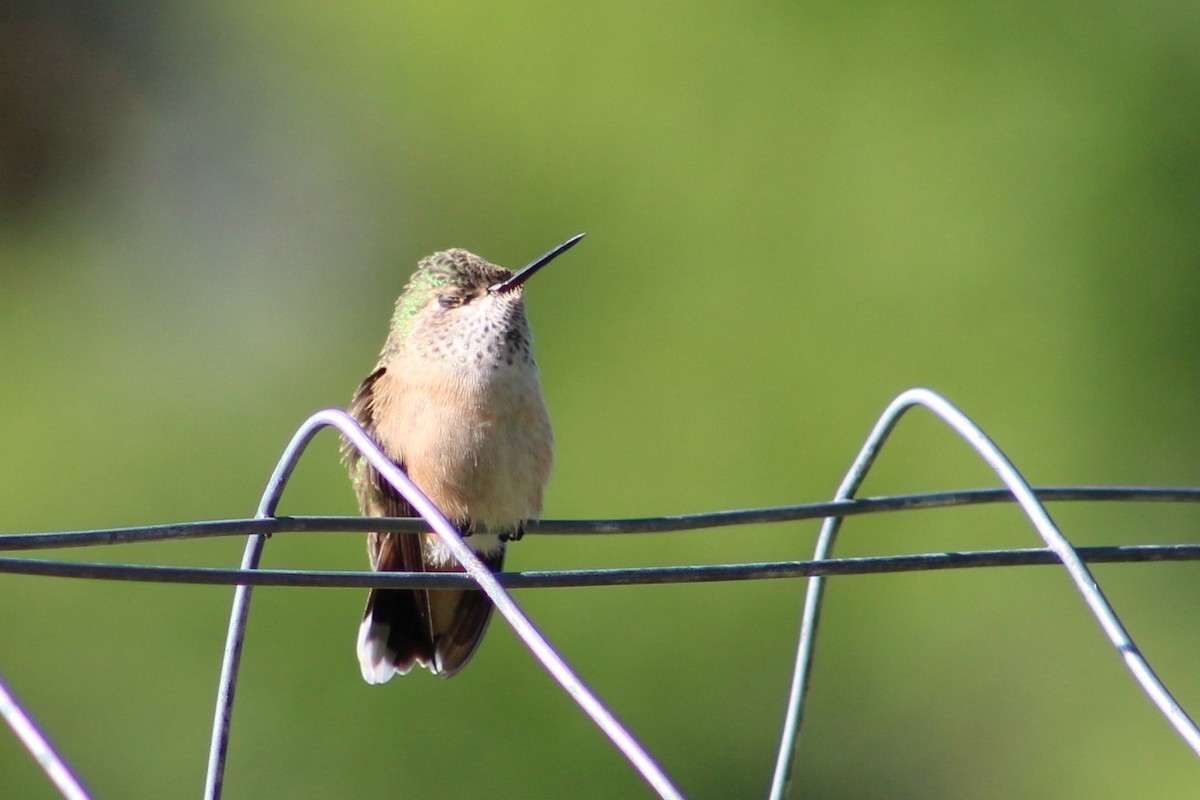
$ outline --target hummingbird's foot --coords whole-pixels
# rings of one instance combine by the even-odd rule
[[[519,525],[514,531],[500,534],[500,539],[502,542],[519,541],[523,538],[525,532],[523,525]]]

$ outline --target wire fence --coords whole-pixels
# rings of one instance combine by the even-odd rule
[[[527,525],[527,534],[610,535],[683,531],[726,526],[824,519],[814,555],[811,560],[665,567],[491,573],[464,542],[459,532],[344,412],[332,408],[318,412],[301,425],[274,468],[254,518],[87,531],[0,535],[0,552],[242,535],[249,536],[239,569],[98,563],[38,558],[0,557],[0,573],[132,581],[233,585],[235,590],[213,720],[205,798],[220,798],[244,634],[254,586],[437,588],[478,588],[487,593],[498,610],[543,667],[605,735],[660,798],[684,797],[669,775],[592,690],[588,688],[508,593],[507,589],[809,578],[787,708],[769,795],[772,800],[788,797],[811,674],[826,577],[840,575],[1045,564],[1062,566],[1136,683],[1184,742],[1200,756],[1200,730],[1153,671],[1085,564],[1200,560],[1200,544],[1074,548],[1052,520],[1044,504],[1051,501],[1158,502],[1200,502],[1200,488],[1086,487],[1033,488],[985,433],[938,393],[914,388],[898,396],[882,414],[830,502],[780,507],[642,519],[538,522]],[[1037,548],[836,559],[832,553],[842,520],[856,515],[1016,501],[1046,546]],[[996,474],[1005,488],[859,499],[854,497],[887,439],[905,413],[916,406],[927,409],[957,433]],[[275,511],[290,476],[313,437],[326,426],[338,429],[414,508],[422,519],[369,519],[357,517],[276,517]],[[464,574],[257,569],[266,540],[274,533],[313,531],[390,531],[410,533],[434,530],[463,566]],[[1,679],[0,714],[64,798],[87,800],[92,795]]]

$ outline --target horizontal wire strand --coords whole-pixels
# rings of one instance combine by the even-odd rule
[[[1002,550],[944,552],[814,560],[715,564],[711,565],[501,572],[494,575],[502,586],[513,589],[594,587],[803,578],[821,576],[884,574],[959,569],[1053,565],[1062,565],[1057,555],[1049,549],[1027,548]],[[65,578],[223,586],[236,585],[319,588],[385,588],[470,589],[478,586],[468,575],[455,573],[377,572],[323,570],[247,569],[121,564],[41,559],[0,558],[0,574]],[[1200,560],[1200,544],[1099,546],[1076,548],[1081,559],[1089,563],[1183,562]]]
[[[645,518],[597,520],[544,520],[527,523],[525,535],[606,535],[686,532],[724,527],[771,524],[896,511],[912,511],[1017,501],[1007,489],[977,489],[969,490],[874,497],[818,503]],[[427,531],[429,526],[421,519],[385,517],[375,518],[336,516],[272,516],[261,518],[236,519],[72,531],[0,534],[0,551],[14,551],[153,542],[244,535],[253,532],[269,535],[288,532],[387,532],[414,533]],[[1035,487],[1034,493],[1042,502],[1149,502],[1200,503],[1200,487],[1085,487]]]

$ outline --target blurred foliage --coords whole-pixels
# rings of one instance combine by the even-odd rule
[[[0,529],[30,531],[247,516],[292,428],[314,408],[345,404],[381,344],[393,300],[420,256],[456,245],[514,267],[581,229],[591,236],[536,283],[529,301],[559,449],[546,517],[633,517],[828,498],[876,415],[899,389],[925,383],[960,403],[1039,484],[1198,484],[1200,287],[1200,16],[1194,3],[573,3],[125,4],[15,2],[0,27],[0,442]],[[797,779],[804,798],[1179,797],[1195,791],[1195,760],[1136,690],[1062,574],[1033,569],[851,578],[833,582]],[[644,797],[641,784],[498,622],[472,667],[449,684],[418,674],[379,689],[361,683],[352,650],[363,592],[276,589],[257,592],[233,728],[227,797]],[[180,797],[200,791],[229,592],[221,589],[0,577],[4,675],[100,797]],[[788,685],[803,583],[521,592],[534,618],[695,798],[764,796]],[[513,569],[804,558],[815,525],[589,541],[532,537],[513,550]],[[1195,567],[1141,564],[1098,571],[1133,632],[1185,705],[1198,710]],[[852,521],[843,554],[1031,545],[1034,534],[1012,508],[980,508]],[[897,435],[867,493],[993,485],[994,481],[947,432],[917,413]],[[1194,540],[1188,508],[1056,508],[1078,544]],[[281,509],[285,513],[351,513],[354,505],[331,438],[317,442]],[[277,536],[264,565],[362,568],[361,536]],[[234,565],[242,543],[230,540],[80,552],[82,559]],[[53,794],[12,737],[0,734],[0,794],[34,798]]]

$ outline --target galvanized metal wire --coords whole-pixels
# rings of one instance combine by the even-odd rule
[[[657,533],[679,533],[723,527],[783,523],[830,517],[848,517],[891,511],[912,511],[986,504],[1014,502],[1014,496],[1008,489],[978,489],[864,498],[847,498],[828,502],[635,519],[585,520],[543,520],[526,523],[525,535],[600,535]],[[257,531],[269,535],[277,533],[347,532],[362,533],[373,531],[416,533],[428,528],[422,520],[407,518],[374,518],[330,516],[273,516],[265,519],[251,518],[89,530],[19,534],[0,534],[0,551],[37,550],[244,535]],[[1070,486],[1034,488],[1035,495],[1043,502],[1141,502],[1200,503],[1200,487],[1104,487]]]
[[[327,409],[310,416],[292,438],[274,472],[260,502],[258,517],[271,516],[294,468],[311,439],[324,427],[335,427],[408,502],[438,536],[481,590],[487,593],[495,607],[549,673],[610,740],[648,784],[665,800],[681,800],[683,795],[649,753],[563,659],[463,539],[461,535],[406,474],[389,459],[351,417],[339,409]],[[234,692],[252,586],[244,583],[237,588],[229,628],[211,744],[206,799],[215,800],[220,797]],[[264,533],[250,536],[243,559],[243,569],[256,569],[265,539]]]
[[[887,439],[907,410],[922,406],[948,425],[989,465],[1013,495],[1036,530],[1062,564],[1105,633],[1144,692],[1195,753],[1200,756],[1200,730],[1175,699],[1141,653],[1076,550],[1058,528],[1032,488],[1005,454],[979,427],[941,395],[921,387],[903,392],[885,409],[838,488],[835,499],[850,499],[865,479]],[[787,795],[798,746],[806,694],[809,688],[825,580],[821,575],[809,580],[789,702],[770,793],[771,800],[781,800]],[[830,516],[823,524],[813,559],[820,561],[830,558],[843,518]]]
[[[744,580],[809,578],[791,690],[770,793],[772,800],[787,796],[811,674],[825,578],[836,575],[1041,564],[1063,566],[1138,684],[1191,749],[1200,756],[1200,731],[1151,670],[1084,563],[1200,560],[1200,544],[1119,546],[1074,548],[1055,526],[1043,503],[1070,501],[1199,502],[1200,487],[1031,487],[987,435],[943,397],[923,388],[902,393],[882,414],[831,502],[645,519],[540,522],[528,525],[527,534],[594,535],[681,532],[704,528],[824,519],[813,560],[739,564],[490,573],[466,546],[456,530],[344,412],[329,408],[310,417],[294,435],[270,478],[254,518],[100,530],[0,535],[0,551],[23,551],[248,534],[240,569],[84,562],[41,558],[0,557],[0,573],[95,579],[236,585],[214,718],[205,796],[216,800],[221,794],[244,631],[254,586],[481,588],[539,661],[615,745],[660,798],[683,797],[664,770],[571,669],[519,607],[505,589]],[[859,514],[916,510],[1017,501],[1047,546],[1039,548],[834,559],[831,552],[842,520]],[[366,519],[355,517],[278,517],[273,514],[290,475],[311,439],[324,427],[337,427],[406,498],[424,519]],[[1006,488],[858,499],[854,497],[888,437],[907,410],[920,405],[944,421],[996,472]],[[392,531],[415,532],[433,529],[467,569],[465,574],[257,569],[267,537],[275,533]],[[0,713],[66,798],[85,800],[90,796],[28,714],[0,682]]]
[[[89,800],[90,795],[73,771],[54,747],[33,718],[19,702],[4,681],[0,679],[0,713],[21,743],[29,752],[64,798],[71,800]]]
[[[499,573],[494,577],[507,589],[567,588],[802,578],[817,576],[842,576],[973,568],[1060,565],[1057,555],[1047,548],[1016,549],[909,554],[817,560],[760,562],[726,564],[541,571],[533,570]],[[390,588],[461,589],[475,586],[469,575],[444,573],[331,571],[315,570],[271,569],[254,570],[82,562],[34,559],[0,558],[0,574],[179,584],[328,588]],[[1076,552],[1086,563],[1134,563],[1200,560],[1200,544],[1130,545],[1080,547]]]

